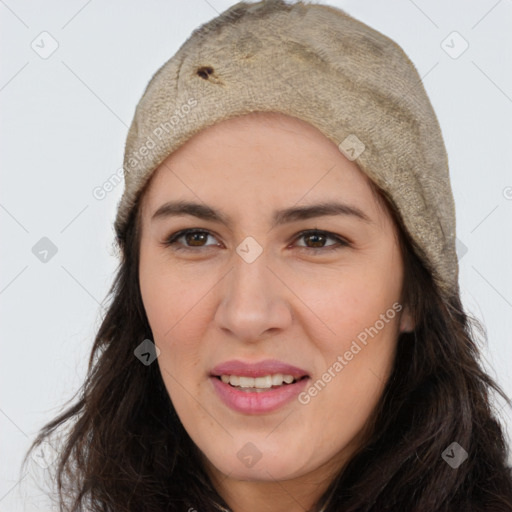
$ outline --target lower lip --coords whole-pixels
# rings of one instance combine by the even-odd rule
[[[310,378],[304,378],[292,384],[286,384],[276,388],[272,388],[267,391],[257,392],[246,392],[233,387],[216,377],[210,377],[215,390],[220,398],[224,403],[235,411],[247,414],[259,414],[271,412],[276,410],[295,399],[299,393],[303,390]]]

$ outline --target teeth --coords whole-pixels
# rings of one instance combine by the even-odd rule
[[[282,383],[291,384],[295,379],[292,375],[274,374],[255,378],[243,376],[229,375],[221,375],[221,379],[224,383],[228,383],[233,386],[245,388],[269,389],[273,386],[280,386],[284,384]]]
[[[272,381],[272,385],[277,385],[275,386],[282,385],[283,379],[283,375],[281,374],[274,374],[276,375],[272,375],[271,379]]]

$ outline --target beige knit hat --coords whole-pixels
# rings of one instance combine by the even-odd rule
[[[151,79],[138,105],[127,137],[124,160],[125,190],[118,206],[115,228],[118,239],[122,241],[130,215],[143,187],[154,171],[170,154],[197,132],[220,121],[255,111],[276,111],[305,120],[320,130],[384,192],[397,208],[405,226],[417,246],[417,252],[445,296],[458,294],[458,263],[455,248],[455,208],[450,183],[446,151],[437,119],[415,67],[397,44],[385,36],[334,7],[298,2],[289,5],[282,0],[268,0],[255,3],[240,2],[194,31],[173,57],[162,66]]]

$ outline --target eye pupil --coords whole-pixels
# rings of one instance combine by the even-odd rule
[[[192,246],[201,246],[201,239],[200,239],[202,236],[204,243],[206,240],[206,234],[201,232],[197,232],[193,233],[188,233],[186,236],[187,243],[191,243]],[[196,244],[193,242],[196,242],[198,241],[200,243]],[[196,238],[193,237],[199,237],[199,240]]]
[[[323,242],[325,242],[325,240],[321,240],[325,238],[325,236],[321,234],[308,234],[310,235],[306,235],[305,238],[311,240],[311,238],[315,238],[320,239],[320,242],[314,242],[313,240],[314,247],[322,247],[323,245],[322,241]]]

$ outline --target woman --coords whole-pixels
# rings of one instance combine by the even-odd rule
[[[81,399],[43,429],[34,447],[68,420],[75,420],[63,447],[57,473],[63,508],[66,493],[70,510],[88,510],[377,511],[512,511],[512,485],[502,428],[491,412],[489,392],[495,390],[508,399],[480,366],[472,325],[460,302],[455,244],[455,216],[446,155],[438,123],[414,66],[394,42],[333,7],[276,1],[237,4],[199,29],[152,78],[137,108],[125,149],[125,189],[114,224],[123,259],[111,291],[113,299],[96,338]]]

